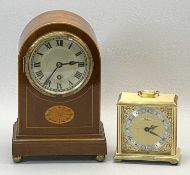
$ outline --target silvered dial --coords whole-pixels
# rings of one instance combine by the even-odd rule
[[[162,112],[155,108],[151,107],[141,107],[143,108],[139,108],[131,113],[128,117],[125,118],[123,127],[123,131],[125,139],[127,139],[130,144],[134,146],[137,150],[148,151],[153,151],[158,149],[167,142],[168,139],[171,133],[171,129],[170,127],[169,120],[164,116]]]
[[[72,94],[80,90],[87,82],[91,75],[92,69],[93,64],[91,54],[86,44],[81,40],[77,37],[71,34],[67,33],[59,32],[48,34],[44,36],[34,43],[30,52],[26,66],[27,71],[27,75],[30,81],[38,91],[39,90],[44,93],[52,95],[67,95]]]

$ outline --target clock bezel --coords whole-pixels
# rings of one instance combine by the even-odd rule
[[[174,155],[176,152],[176,143],[177,145],[176,138],[176,133],[177,135],[175,128],[176,122],[176,118],[177,114],[176,111],[176,107],[172,106],[165,105],[164,107],[161,105],[143,105],[143,107],[160,108],[170,109],[172,110],[172,114],[170,116],[166,115],[164,116],[167,117],[167,118],[171,116],[169,125],[170,123],[171,134],[166,143],[167,149],[166,151],[165,149],[165,145],[156,150],[149,151],[139,150],[137,149],[128,142],[129,141],[125,142],[123,130],[123,123],[124,125],[123,118],[123,111],[125,107],[129,110],[126,110],[130,113],[136,109],[137,108],[142,107],[142,105],[132,104],[128,105],[119,105],[118,108],[118,146],[117,151],[119,154],[126,155],[139,155],[143,156],[147,155],[152,155],[156,156],[161,155]],[[127,144],[127,146],[130,146],[130,149],[124,149],[123,145]],[[171,144],[169,147],[167,145],[167,144]]]
[[[91,77],[93,71],[94,63],[93,59],[92,54],[87,44],[80,38],[74,34],[66,31],[54,31],[45,34],[41,36],[33,42],[33,43],[29,48],[26,54],[25,59],[25,65],[24,65],[26,76],[28,80],[34,89],[36,89],[36,90],[44,95],[52,97],[56,97],[58,96],[63,97],[67,97],[75,94],[84,88],[89,81]],[[78,44],[82,46],[82,47],[85,51],[87,55],[87,58],[89,62],[89,69],[87,75],[84,79],[84,80],[79,83],[78,85],[71,89],[66,91],[60,92],[56,92],[52,93],[50,90],[43,88],[35,82],[31,76],[30,71],[29,65],[30,63],[31,55],[39,45],[41,43],[47,40],[51,37],[61,37],[68,38],[75,41]]]
[[[122,151],[124,146],[124,145],[126,142],[128,146],[132,148],[132,150],[129,150],[128,148],[128,152],[134,152],[143,153],[147,152],[155,154],[162,151],[167,153],[171,151],[171,147],[170,150],[165,150],[166,149],[165,145],[167,144],[171,144],[172,134],[171,129],[172,131],[172,118],[170,122],[168,117],[173,117],[171,116],[164,115],[164,113],[160,111],[160,106],[133,106],[134,109],[135,110],[128,114],[130,115],[124,116],[127,115],[123,113],[122,118],[122,144]],[[127,123],[130,117],[135,114],[133,113],[141,110],[145,110],[144,114],[147,110],[151,110],[148,112],[154,115],[154,117],[161,119],[160,120],[164,119],[167,124],[168,128],[167,130],[168,132],[166,132],[166,128],[164,128],[164,134],[162,135],[165,135],[166,139],[160,146],[156,148],[155,145],[153,149],[153,147],[156,143],[160,143],[162,141],[160,140],[152,145],[144,145],[141,143],[137,143],[137,145],[132,144],[132,139],[133,140],[136,141],[131,135],[132,138],[130,141],[125,132],[124,134],[124,129],[126,129],[126,121]],[[147,146],[147,148],[139,148],[140,145],[145,146]],[[168,108],[163,108],[167,110],[172,110],[172,108],[166,107]],[[141,114],[138,114],[135,116],[133,116],[133,120],[136,117],[137,117]],[[152,112],[155,111],[158,113],[157,115]],[[131,122],[130,120],[130,125],[131,125],[132,120]],[[132,126],[128,126],[131,127],[133,127]],[[167,135],[165,134],[167,133]],[[159,116],[160,115],[162,116]],[[163,148],[164,146],[164,149]]]

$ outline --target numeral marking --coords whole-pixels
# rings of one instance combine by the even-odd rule
[[[63,40],[56,40],[57,46],[63,46]]]
[[[57,79],[60,80],[61,80],[62,76],[61,75],[57,75]]]
[[[163,141],[165,141],[167,139],[163,137],[162,140]]]
[[[41,63],[39,62],[35,63],[34,62],[34,67],[40,67],[41,65]]]
[[[71,43],[68,48],[69,49],[72,47],[73,43]]]
[[[44,83],[44,85],[48,85],[49,88],[51,85],[51,80],[47,79]]]
[[[79,62],[78,65],[78,67],[84,67],[84,62]]]
[[[37,72],[36,71],[36,76],[41,80],[44,76],[43,72],[41,70]]]
[[[82,75],[82,73],[78,71],[77,71],[74,76],[75,77],[78,79],[80,79],[80,78]]]
[[[57,83],[57,89],[62,89],[62,87],[61,83]]]
[[[130,136],[127,137],[129,138],[127,139],[132,140],[132,137]]]
[[[70,80],[69,82],[69,85],[72,86],[73,86],[73,84]]]
[[[52,48],[51,44],[48,42],[44,44],[48,50]]]
[[[82,53],[80,50],[79,52],[74,55],[78,56],[82,54]]]
[[[37,54],[43,56],[45,54],[38,52],[37,53]]]

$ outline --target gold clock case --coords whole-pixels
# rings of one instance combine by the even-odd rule
[[[180,150],[177,146],[177,99],[178,97],[174,94],[161,94],[157,91],[151,91],[147,90],[145,91],[139,91],[138,93],[134,93],[122,92],[119,97],[117,104],[117,141],[117,146],[116,153],[114,157],[115,161],[128,160],[133,160],[154,161],[159,161],[168,162],[172,164],[176,164],[179,162],[180,154]],[[170,121],[171,130],[171,134],[166,144],[162,145],[160,149],[152,151],[141,151],[134,147],[128,142],[124,141],[123,133],[124,115],[126,116],[125,112],[129,114],[133,111],[139,107],[153,107],[161,110]]]

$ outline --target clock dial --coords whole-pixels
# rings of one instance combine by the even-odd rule
[[[31,50],[28,55],[26,64],[27,76],[30,81],[35,88],[41,92],[46,94],[55,95],[61,95],[66,96],[78,92],[88,81],[92,72],[93,63],[91,54],[86,44],[82,40],[75,36],[71,34],[63,32],[55,32],[46,35],[42,37],[34,43]]]
[[[129,143],[135,147],[136,149],[144,151],[153,151],[160,148],[160,147],[166,143],[171,133],[171,129],[170,127],[169,120],[158,110],[154,108],[150,107],[142,107],[134,111],[124,120],[123,131],[125,139],[127,139]]]

